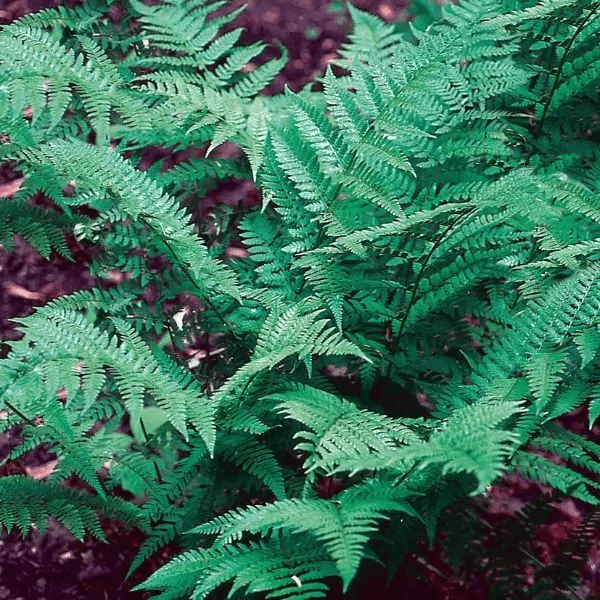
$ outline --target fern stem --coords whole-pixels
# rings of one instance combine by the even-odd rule
[[[209,305],[223,325],[226,327],[233,337],[240,341],[241,337],[235,332],[234,328],[213,304],[205,295],[204,290],[201,289],[187,270],[180,263],[175,252],[168,241],[162,237],[161,240],[174,260],[174,264],[178,264],[186,277],[195,289],[201,292],[201,296],[205,302]],[[152,229],[152,227],[145,218],[140,218],[140,221],[144,223]]]
[[[417,293],[421,282],[424,276],[425,270],[434,253],[445,239],[447,234],[453,230],[460,220],[469,216],[475,211],[475,206],[465,213],[459,214],[446,228],[438,238],[426,256],[415,282],[409,303],[405,311],[397,334],[392,346],[390,360],[388,363],[385,376],[389,379],[391,376],[393,364],[391,360],[398,350],[401,338],[410,313],[417,299]]]
[[[399,307],[403,306],[405,301],[412,271],[412,264],[414,263],[409,263],[406,270],[406,274],[404,278],[404,285],[402,289],[402,296],[399,303]],[[386,307],[391,308],[392,303],[396,295],[397,290],[390,290],[387,301]],[[397,269],[396,273],[393,280],[397,282],[400,276],[400,272],[402,265],[400,265]],[[389,320],[389,325],[390,329],[393,325],[393,320]]]
[[[177,345],[175,339],[173,335],[172,329],[170,324],[169,321],[166,321],[165,324],[171,343],[172,346],[174,351],[177,352]],[[171,317],[172,319],[172,314]]]
[[[548,98],[546,102],[542,116],[534,132],[534,137],[538,138],[542,134],[543,127],[549,112],[550,107],[553,97],[557,90],[560,83],[561,76],[569,53],[576,39],[600,8],[600,3],[596,7],[591,10],[581,22],[565,48],[563,55],[559,64],[556,76]]]
[[[352,152],[352,155],[348,164],[344,169],[344,173],[347,174],[353,167],[358,154],[358,149],[375,123],[375,121],[372,121],[367,128],[360,141]],[[331,211],[331,207],[341,191],[342,186],[342,182],[340,181],[330,199],[326,203],[327,208]],[[325,235],[324,227],[320,227],[315,241],[314,248],[315,249],[319,248],[323,242]],[[306,285],[306,278],[303,278],[299,291],[299,295],[302,296]]]
[[[358,149],[365,139],[375,122],[376,121],[372,121],[365,131],[357,145],[354,149],[348,165],[344,169],[345,176],[353,167],[358,154]],[[336,187],[334,192],[325,204],[330,212],[334,202],[341,192],[342,184],[341,180]],[[321,245],[325,236],[324,228],[320,227],[314,247],[316,249]],[[304,289],[305,281],[304,279],[300,291],[301,294]]]
[[[10,402],[5,400],[4,404],[24,421],[33,427],[38,427],[37,424],[18,409]],[[64,438],[58,437],[51,446],[60,445],[64,443]],[[124,462],[117,456],[113,454],[110,459],[118,463]],[[140,418],[143,434],[147,442],[147,434],[142,420]],[[156,463],[154,463],[160,483],[163,483]],[[144,479],[142,474],[135,472],[140,478]],[[59,433],[54,426],[50,426],[53,430]],[[133,468],[129,465],[127,465],[128,468]]]
[[[140,425],[146,446],[153,450],[149,444],[149,440],[146,428],[142,417],[140,417]],[[154,458],[152,461],[157,477],[158,482],[161,484],[163,483],[162,477],[156,461]]]
[[[396,487],[398,486],[406,480],[411,475],[417,470],[419,464],[418,461],[415,461],[412,466],[395,481],[392,485],[392,487]]]
[[[10,402],[5,400],[4,403],[7,407],[23,420],[33,427],[37,426],[35,422],[30,419],[26,416],[11,403]]]
[[[429,562],[421,556],[415,556],[415,561],[423,566],[429,570],[443,580],[448,581],[449,577],[442,572],[436,567]]]

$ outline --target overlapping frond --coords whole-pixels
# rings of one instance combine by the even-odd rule
[[[463,0],[440,8],[441,20],[405,31],[351,7],[354,32],[322,79],[322,91],[289,92],[274,100],[254,98],[282,66],[286,56],[262,63],[263,44],[241,45],[239,30],[221,31],[235,16],[222,1],[176,0],[151,4],[130,0],[123,25],[99,17],[110,2],[98,1],[72,11],[59,9],[21,20],[0,32],[0,134],[9,133],[0,155],[23,171],[23,181],[0,215],[0,243],[9,248],[14,232],[31,241],[43,253],[66,252],[63,230],[103,248],[89,269],[98,278],[118,274],[120,285],[62,297],[23,320],[25,337],[0,364],[0,395],[9,423],[22,425],[22,439],[9,458],[48,442],[58,465],[29,508],[15,497],[20,485],[30,499],[35,487],[24,479],[5,479],[6,497],[15,504],[0,521],[24,529],[54,513],[77,534],[100,533],[94,512],[120,487],[138,498],[137,516],[154,527],[133,563],[132,572],[164,545],[175,540],[185,549],[140,587],[161,592],[159,598],[206,598],[229,583],[229,595],[308,598],[327,597],[328,579],[338,576],[347,592],[367,557],[392,565],[421,535],[432,543],[449,507],[485,490],[509,469],[591,504],[598,504],[598,446],[551,423],[576,406],[587,404],[591,426],[600,414],[600,269],[598,111],[600,4],[590,1]],[[188,212],[216,180],[251,176],[263,191],[262,207],[218,206],[198,225]],[[74,472],[97,494],[80,503],[57,484]],[[247,158],[205,158],[226,140],[237,142]],[[41,191],[62,213],[49,219],[27,201]],[[148,146],[167,148],[176,158],[148,159]],[[562,465],[540,455],[539,450],[560,456]]]

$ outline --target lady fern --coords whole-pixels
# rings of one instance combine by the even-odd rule
[[[409,35],[353,8],[354,33],[322,80],[323,92],[290,93],[275,102],[255,97],[282,64],[278,59],[246,73],[242,68],[262,51],[262,45],[238,46],[239,31],[218,32],[232,17],[210,17],[218,5],[196,0],[174,0],[154,6],[130,1],[132,21],[116,24],[102,17],[109,3],[35,14],[0,31],[0,46],[14,60],[2,62],[3,126],[10,140],[1,157],[15,161],[26,177],[12,210],[40,189],[61,209],[61,225],[104,249],[91,270],[100,276],[114,268],[128,275],[114,290],[98,289],[61,298],[22,320],[25,336],[0,365],[2,401],[11,416],[5,426],[23,425],[23,441],[12,453],[49,442],[59,461],[40,498],[50,497],[30,519],[24,506],[0,508],[6,528],[54,513],[77,533],[99,533],[89,506],[114,514],[113,492],[123,486],[141,500],[118,516],[151,528],[131,570],[172,539],[186,550],[139,587],[161,591],[160,598],[205,598],[230,582],[229,593],[306,598],[325,597],[334,576],[348,592],[365,559],[382,561],[390,567],[423,536],[432,542],[451,505],[484,491],[509,469],[591,504],[599,503],[596,444],[554,426],[552,420],[588,401],[591,425],[600,412],[596,363],[600,347],[598,269],[597,58],[593,42],[599,3],[469,0],[445,6],[440,20]],[[213,234],[214,245],[190,221],[184,205],[214,179],[252,173],[263,192],[263,205],[232,219],[239,231]],[[236,163],[197,157],[174,168],[139,168],[148,145],[208,154],[225,139],[239,143],[249,160]],[[58,492],[58,482],[72,472],[83,478],[96,494],[77,503]],[[235,234],[248,253],[226,263],[218,255]],[[42,251],[57,247],[54,218],[36,241]],[[414,418],[416,389],[432,408],[425,418]],[[204,356],[186,364],[183,350],[204,343]],[[565,460],[560,466],[535,452],[552,451]],[[335,475],[339,486],[326,494],[321,483]],[[148,288],[156,291],[154,303],[143,299]],[[332,377],[332,365],[342,366],[343,377]],[[46,46],[60,58],[50,62]]]

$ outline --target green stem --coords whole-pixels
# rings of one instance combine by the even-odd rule
[[[29,418],[12,404],[8,401],[4,401],[4,404],[24,421],[34,427],[38,426],[33,420]],[[51,447],[64,444],[65,439],[60,437],[60,433],[54,426],[50,425],[51,428],[58,434],[58,438],[52,443]],[[130,465],[126,465],[129,469],[133,470],[141,479],[145,481],[144,475],[134,470]],[[111,459],[118,463],[124,462],[116,455],[111,455]],[[147,441],[147,435],[142,421],[141,420],[143,434]],[[157,470],[157,474],[161,483],[160,473]],[[158,468],[155,462],[155,468],[158,469]]]
[[[460,214],[449,224],[436,241],[426,256],[415,282],[409,303],[405,311],[396,337],[392,346],[390,360],[395,355],[398,350],[401,338],[410,313],[417,299],[417,293],[421,282],[424,276],[425,270],[434,253],[446,238],[446,235],[454,229],[461,219],[468,217],[476,210],[472,207],[469,211]],[[393,364],[391,360],[388,363],[385,377],[389,379],[391,376]]]
[[[241,339],[239,335],[235,332],[234,328],[225,318],[215,306],[206,297],[204,292],[187,270],[181,265],[175,252],[171,246],[168,240],[163,237],[160,238],[171,255],[176,265],[180,267],[181,270],[192,285],[194,289],[198,290],[204,302],[208,304],[215,313],[220,321],[237,340]],[[140,218],[140,221],[149,227],[154,230],[154,228],[148,223],[146,219],[153,219],[153,217],[149,215],[145,218]]]
[[[24,414],[8,401],[4,401],[4,404],[13,412],[30,425],[34,427],[37,427],[36,423],[24,415]]]
[[[140,417],[140,425],[145,442],[146,446],[151,448],[149,444],[149,440],[146,428],[144,423],[143,418]],[[161,484],[163,483],[162,477],[156,460],[152,459],[152,461],[157,477],[158,482]]]
[[[369,125],[353,152],[348,165],[344,169],[344,173],[348,173],[354,165],[354,163],[358,155],[358,149],[363,142],[375,123],[373,120]],[[326,203],[328,210],[331,211],[331,207],[341,191],[342,185],[342,181],[340,180],[333,193]],[[323,242],[325,237],[325,231],[323,227],[320,227],[314,245],[314,249],[319,248]],[[306,285],[306,278],[303,278],[299,291],[299,295],[302,296]]]
[[[575,41],[578,36],[600,8],[600,4],[589,12],[579,25],[565,48],[563,55],[559,64],[556,76],[548,98],[546,102],[542,116],[535,130],[534,136],[537,138],[541,135],[545,121],[548,115],[552,99],[558,88],[563,70],[566,63],[566,60]]]

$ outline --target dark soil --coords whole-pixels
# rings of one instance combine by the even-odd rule
[[[143,538],[142,533],[106,520],[104,526],[109,545],[88,537],[81,541],[76,540],[57,523],[52,522],[44,536],[35,530],[24,542],[15,532],[0,538],[0,600],[140,600],[150,596],[129,591],[164,563],[176,549],[168,547],[143,566],[130,581],[124,582],[125,573]],[[248,9],[239,17],[239,24],[246,28],[244,42],[262,40],[273,45],[272,54],[278,55],[278,42],[289,50],[288,65],[269,90],[281,91],[285,83],[296,91],[323,73],[327,63],[334,57],[349,28],[348,14],[341,10],[330,10],[338,3],[324,0],[248,0]],[[17,240],[12,253],[0,252],[0,356],[6,353],[9,343],[20,336],[10,319],[29,314],[33,308],[61,295],[95,284],[85,268],[86,251],[72,242],[75,262],[54,256],[46,261],[22,240]],[[438,551],[424,549],[419,557],[410,557],[401,573],[385,592],[385,576],[376,568],[357,587],[357,598],[440,599],[487,598],[487,585],[483,573],[454,577]],[[514,512],[541,493],[541,489],[519,477],[507,477],[489,492],[486,501],[491,520],[511,518]],[[568,500],[558,504],[552,521],[539,529],[537,555],[547,560],[585,514],[585,507]],[[42,478],[53,457],[41,449],[0,467],[0,476],[18,473]],[[65,4],[59,0],[0,0],[0,24],[40,8]],[[585,586],[580,592],[582,598],[600,598],[600,547],[597,543],[590,551],[584,568]],[[355,0],[355,5],[391,21],[406,19],[405,2],[401,0]],[[251,186],[228,184],[205,199],[209,204],[253,193]],[[17,433],[0,435],[0,461],[15,443]],[[581,411],[566,419],[572,430],[584,431],[586,415]],[[0,169],[0,187],[18,176],[6,169]],[[590,436],[598,441],[598,431],[594,430]]]

